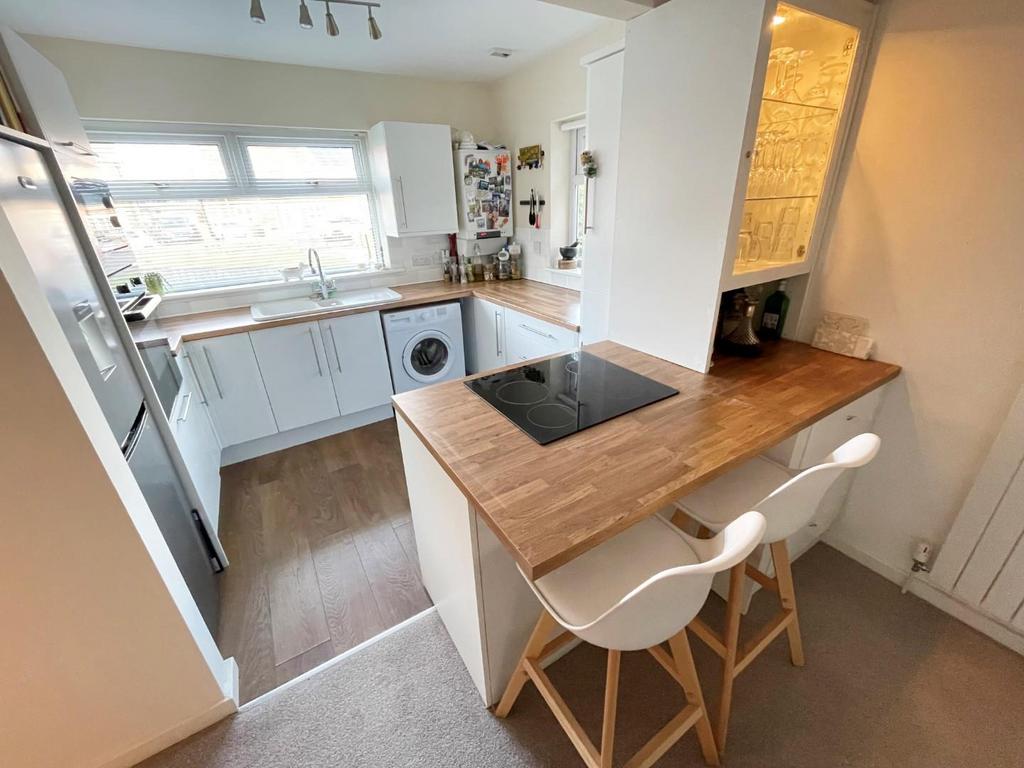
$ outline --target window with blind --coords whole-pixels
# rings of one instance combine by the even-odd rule
[[[318,249],[325,272],[335,275],[373,271],[385,267],[380,241],[364,142],[362,134],[320,135],[231,131],[133,132],[98,129],[88,131],[99,160],[99,176],[110,185],[122,224],[135,253],[136,273],[160,272],[173,292],[282,281],[281,270],[304,263],[309,247]]]

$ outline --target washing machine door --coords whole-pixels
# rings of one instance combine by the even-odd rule
[[[404,348],[402,363],[406,374],[415,381],[425,385],[445,380],[452,369],[456,356],[453,351],[453,342],[447,334],[437,330],[424,330],[413,336]]]

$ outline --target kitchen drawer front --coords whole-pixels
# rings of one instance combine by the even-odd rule
[[[527,360],[574,350],[577,346],[578,336],[575,332],[534,318],[514,310],[506,310],[506,333],[510,362]]]
[[[854,436],[871,430],[884,387],[872,391],[765,452],[768,458],[794,469],[804,469],[819,463],[837,447]]]

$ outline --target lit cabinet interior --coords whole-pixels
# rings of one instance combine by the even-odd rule
[[[795,275],[810,268],[809,254],[832,165],[837,158],[836,146],[861,32],[855,27],[780,3],[773,23],[771,44],[732,275],[743,276],[786,267]]]

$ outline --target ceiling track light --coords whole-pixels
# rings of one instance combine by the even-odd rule
[[[382,32],[376,20],[373,15],[372,6],[367,5],[368,15],[368,25],[370,38],[375,41],[382,39]]]
[[[300,0],[299,15],[299,26],[303,29],[312,29],[314,25],[310,12],[305,0]]]
[[[340,29],[331,11],[330,2],[329,0],[325,0],[326,6],[326,26],[329,37],[338,37],[340,34]]]
[[[250,9],[250,18],[253,22],[261,24],[266,23],[266,18],[262,7],[261,0],[251,0]]]
[[[364,0],[316,0],[325,3],[326,9],[326,27],[328,35],[332,37],[338,37],[341,33],[340,27],[332,12],[331,4],[360,6],[368,8],[368,27],[369,37],[374,41],[382,39],[382,31],[373,13],[373,9],[382,7],[380,2],[371,2]],[[299,0],[299,26],[303,29],[311,29],[315,26],[306,0]],[[250,0],[250,19],[254,22],[262,24],[266,22],[261,0]]]

